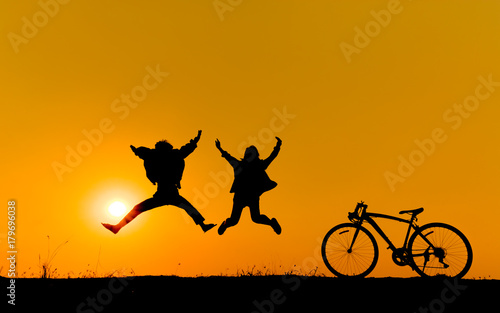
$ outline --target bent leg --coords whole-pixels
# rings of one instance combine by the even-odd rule
[[[233,206],[231,216],[224,221],[226,221],[226,225],[227,227],[231,227],[237,225],[240,219],[242,211],[244,207],[242,206]]]
[[[249,206],[250,208],[250,212],[252,221],[258,224],[271,225],[271,219],[270,219],[265,215],[260,213],[260,209],[259,198],[258,198],[254,200],[253,199]]]
[[[232,213],[231,211],[231,216],[225,220],[225,226],[228,227],[236,226],[240,219],[242,211],[245,206],[245,205],[236,201],[233,204]]]
[[[225,220],[223,222],[219,228],[218,231],[219,235],[220,235],[224,234],[225,230],[229,227],[235,226],[239,222],[242,212],[243,208],[247,206],[247,198],[243,195],[239,194],[235,194],[233,200],[233,205],[232,209],[231,216]]]
[[[280,235],[282,231],[281,227],[277,220],[275,218],[269,219],[267,216],[260,213],[260,209],[259,198],[256,198],[255,200],[250,203],[250,212],[252,220],[256,223],[261,224],[268,225],[272,227],[276,234]]]

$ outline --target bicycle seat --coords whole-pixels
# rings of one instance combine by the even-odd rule
[[[404,213],[413,214],[415,216],[423,212],[424,210],[424,208],[417,208],[419,209],[408,210],[404,210],[399,212],[399,214],[406,214]]]

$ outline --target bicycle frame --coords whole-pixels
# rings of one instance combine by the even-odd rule
[[[398,248],[394,245],[388,237],[378,225],[373,218],[380,218],[387,219],[409,224],[402,249],[406,249],[407,244],[410,234],[412,228],[414,231],[418,231],[418,226],[414,224],[415,217],[414,216],[409,220],[397,217],[387,215],[378,213],[372,213],[366,212],[358,224],[360,225],[365,221],[369,223],[375,230],[386,242],[391,250],[394,251]]]
[[[349,212],[347,216],[351,223],[342,223],[335,226],[328,231],[323,240],[321,248],[322,257],[328,269],[338,277],[365,277],[374,269],[379,258],[380,246],[374,232],[378,233],[388,245],[387,249],[392,249],[392,261],[398,266],[408,266],[422,277],[430,277],[442,275],[454,277],[463,277],[470,268],[472,261],[472,248],[466,237],[456,228],[448,224],[435,222],[419,226],[417,222],[419,214],[423,212],[423,208],[399,211],[399,214],[409,214],[410,216],[395,216],[367,211],[367,205],[360,201],[353,212]],[[377,218],[408,224],[403,244],[401,240],[402,234],[392,236],[392,233],[386,234],[378,222]],[[397,238],[396,247],[389,236]],[[373,229],[363,225],[366,221]]]
[[[354,214],[358,215],[359,220],[352,223],[361,226],[364,221],[368,222],[375,230],[386,242],[389,246],[389,247],[393,252],[398,249],[391,241],[388,237],[378,225],[373,218],[382,218],[396,221],[409,224],[402,249],[407,250],[407,245],[411,230],[418,231],[419,227],[416,224],[417,217],[413,213],[409,220],[401,218],[379,213],[366,212],[367,204],[359,203],[355,210]],[[359,227],[355,233],[349,250],[351,250],[354,244],[356,239],[359,232]],[[434,248],[432,244],[425,236],[421,236],[425,242],[427,242],[430,246]]]

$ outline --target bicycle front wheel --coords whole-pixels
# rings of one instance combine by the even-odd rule
[[[460,278],[464,276],[471,267],[473,255],[471,245],[465,236],[459,230],[452,226],[442,223],[431,223],[423,226],[410,237],[408,247],[410,254],[410,264],[417,273],[424,277],[431,277],[441,275]]]
[[[370,273],[374,268],[377,262],[379,253],[377,243],[374,237],[366,228],[349,223],[345,223],[336,226],[327,233],[322,244],[322,256],[325,264],[332,273],[339,277],[364,277]]]

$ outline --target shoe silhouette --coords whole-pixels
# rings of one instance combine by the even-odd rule
[[[226,224],[226,220],[225,222],[224,220],[218,229],[218,234],[221,235],[224,233],[227,228]]]
[[[181,187],[181,181],[185,165],[184,159],[194,151],[201,136],[202,131],[200,129],[196,137],[179,149],[174,149],[172,145],[165,140],[159,141],[155,144],[155,148],[140,147],[130,146],[135,155],[143,160],[147,178],[155,185],[157,185],[157,191],[152,198],[147,199],[135,206],[118,224],[114,225],[102,223],[103,226],[115,234],[139,215],[144,212],[163,205],[173,205],[185,210],[197,225],[205,232],[217,225],[213,224],[204,224],[204,218],[195,207],[179,194],[179,190]]]
[[[269,157],[263,160],[259,158],[259,152],[255,146],[249,146],[246,150],[243,158],[239,160],[230,155],[228,152],[222,149],[220,141],[217,139],[215,144],[222,156],[230,163],[233,168],[235,177],[230,192],[234,193],[233,206],[231,216],[222,223],[218,230],[219,235],[223,234],[227,228],[234,226],[238,223],[243,209],[248,206],[250,210],[251,218],[253,222],[271,226],[277,235],[281,234],[281,227],[275,218],[271,219],[265,215],[260,213],[260,196],[264,193],[276,187],[277,183],[271,180],[265,171],[279,153],[282,142],[280,138],[276,137],[277,143]]]

